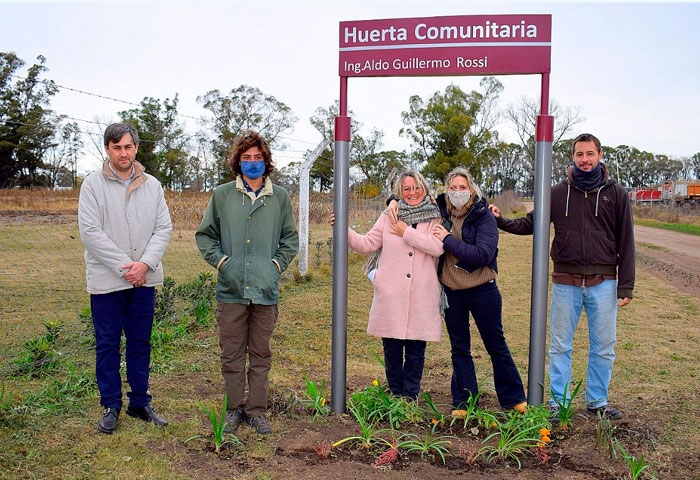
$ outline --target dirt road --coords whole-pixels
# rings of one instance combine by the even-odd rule
[[[663,278],[685,293],[700,297],[700,237],[666,230],[649,227],[635,226],[635,235],[637,266],[656,276]]]

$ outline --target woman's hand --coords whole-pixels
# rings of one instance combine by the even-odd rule
[[[398,220],[398,202],[395,200],[391,200],[389,204],[383,213],[388,215],[390,219],[392,224],[395,224]]]
[[[334,212],[331,212],[330,217],[330,225],[333,226],[334,226],[335,217]]]
[[[396,220],[396,222],[391,224],[390,229],[391,227],[391,233],[400,237],[403,237],[404,233],[408,226],[405,222],[398,220]]]
[[[449,231],[445,229],[442,225],[438,224],[433,227],[433,231],[432,232],[440,241],[444,241],[444,239],[449,233]]]

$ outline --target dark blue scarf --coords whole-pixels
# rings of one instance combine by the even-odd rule
[[[573,183],[579,188],[584,191],[591,191],[601,186],[603,182],[603,173],[600,161],[592,171],[583,171],[574,164],[573,166],[572,175]]]

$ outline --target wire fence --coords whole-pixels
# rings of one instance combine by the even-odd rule
[[[77,220],[77,196],[66,204],[59,213],[51,213],[55,208],[47,203],[42,206],[0,213],[0,355],[5,346],[19,345],[28,339],[44,333],[44,321],[59,320],[68,326],[80,325],[79,314],[89,307],[89,296],[86,290],[84,251],[79,235]],[[202,258],[194,240],[194,233],[201,220],[209,198],[208,194],[188,195],[168,193],[167,199],[173,222],[173,232],[163,260],[165,274],[179,284],[193,281],[201,272],[214,271]],[[332,195],[316,194],[310,198],[309,213],[309,258],[309,266],[314,265],[322,258],[324,263],[329,263],[330,256],[326,254],[330,247],[331,230],[328,220],[333,207]],[[350,226],[362,233],[370,228],[384,207],[384,200],[380,198],[370,199],[351,198],[350,203]],[[297,269],[296,260],[289,271]],[[296,198],[292,198],[293,205],[298,205]],[[3,203],[10,202],[5,196]]]

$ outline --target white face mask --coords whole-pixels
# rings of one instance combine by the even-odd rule
[[[470,190],[456,190],[454,191],[448,191],[448,197],[452,205],[458,209],[464,207],[468,202],[470,198]]]

